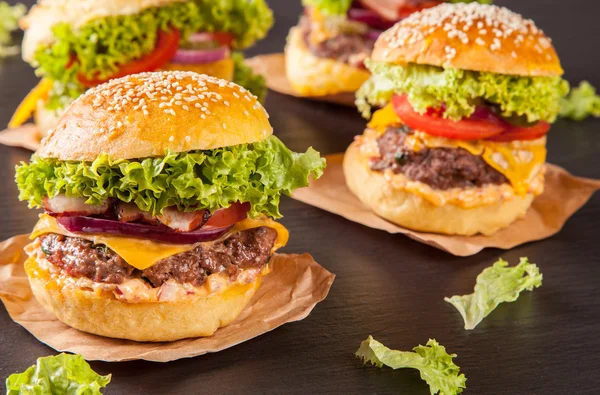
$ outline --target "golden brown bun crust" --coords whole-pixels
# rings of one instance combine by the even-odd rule
[[[33,293],[40,304],[64,323],[79,330],[107,337],[140,341],[162,342],[194,337],[211,336],[219,327],[223,327],[234,321],[242,311],[260,286],[261,280],[260,275],[254,282],[247,284],[236,284],[216,295],[187,300],[168,302],[126,303],[83,288],[67,288],[59,286],[54,278],[41,268],[33,256],[25,262],[25,266]]]
[[[135,14],[146,8],[163,6],[185,0],[38,0],[37,4],[32,7],[26,16],[19,21],[19,25],[25,32],[22,47],[23,58],[30,63],[33,59],[34,54],[40,44],[50,44],[53,40],[52,27],[59,23],[68,23],[74,30],[93,19],[117,15],[128,15]]]
[[[373,61],[401,64],[412,63],[451,67],[460,69],[526,76],[556,76],[564,74],[559,59],[550,39],[531,21],[503,7],[476,3],[464,4],[451,4],[447,3],[413,14],[382,34],[376,43],[372,56]]]
[[[464,209],[454,205],[448,204],[436,206],[422,197],[404,190],[393,188],[388,180],[384,177],[383,173],[371,171],[368,166],[368,162],[362,160],[357,146],[354,142],[345,153],[343,165],[344,173],[348,187],[365,205],[378,215],[400,226],[419,231],[445,234],[470,236],[480,233],[486,235],[490,235],[501,229],[506,227],[516,220],[523,217],[533,201],[533,195],[529,194],[523,197],[517,196],[510,200],[468,209]]]
[[[295,92],[302,96],[324,96],[350,92],[355,92],[371,76],[368,71],[331,59],[314,56],[306,47],[299,28],[295,27],[291,29],[285,49],[286,71],[288,80]]]
[[[255,96],[235,83],[191,72],[173,71],[138,74],[112,80],[88,91],[77,99],[66,111],[56,126],[43,141],[38,153],[39,157],[78,161],[91,161],[104,152],[114,159],[126,159],[163,156],[167,150],[178,152],[197,150],[206,150],[260,141],[272,134],[272,129],[266,112]]]

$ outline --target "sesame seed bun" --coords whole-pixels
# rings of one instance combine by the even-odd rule
[[[133,303],[117,300],[110,292],[101,292],[88,287],[70,286],[63,286],[64,281],[59,274],[48,271],[36,260],[35,254],[25,262],[25,269],[29,278],[31,289],[38,302],[47,310],[55,314],[59,320],[72,327],[82,331],[108,337],[138,341],[161,342],[193,337],[211,336],[217,329],[228,325],[236,319],[251,299],[261,284],[261,275],[249,283],[237,283],[222,287],[215,293],[205,296],[164,301]]]
[[[524,216],[533,202],[534,194],[529,193],[522,196],[514,195],[510,198],[497,199],[489,204],[482,204],[475,207],[465,208],[452,204],[447,203],[439,205],[434,204],[420,195],[394,184],[385,173],[373,171],[369,168],[369,158],[361,154],[355,141],[346,152],[343,163],[343,170],[347,184],[352,193],[359,198],[364,205],[370,208],[373,212],[391,222],[406,228],[418,231],[454,235],[472,236],[476,234],[491,235]],[[475,195],[485,196],[495,186],[483,186],[473,191]],[[544,175],[541,171],[537,176],[539,183],[543,184]]]
[[[132,15],[151,7],[160,7],[185,0],[61,0],[38,0],[37,4],[32,7],[26,16],[20,20],[19,25],[25,32],[22,47],[23,59],[30,63],[33,59],[35,52],[41,44],[51,44],[55,38],[51,28],[58,23],[67,23],[75,30],[93,19],[119,15]]]
[[[57,125],[42,142],[37,154],[43,158],[53,158],[61,160],[91,161],[104,152],[114,159],[128,159],[163,156],[167,150],[177,152],[212,149],[260,141],[271,135],[273,131],[266,112],[255,96],[239,85],[223,80],[192,72],[172,71],[137,74],[112,80],[88,91],[73,102],[60,119]]]
[[[373,61],[399,64],[412,63],[450,67],[468,70],[525,76],[558,76],[564,74],[559,59],[550,39],[531,21],[503,7],[475,3],[444,4],[413,14],[382,34],[376,43],[372,56]]]

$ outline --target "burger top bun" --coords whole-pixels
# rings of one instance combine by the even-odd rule
[[[138,13],[144,9],[152,7],[159,7],[182,1],[184,0],[64,0],[38,0],[37,4],[33,6],[29,12],[20,22],[20,26],[25,32],[22,47],[23,58],[28,62],[32,61],[36,50],[40,44],[50,44],[53,40],[52,26],[61,23],[68,23],[74,30],[93,19],[117,15],[129,15]]]
[[[550,39],[530,20],[525,19],[520,15],[502,7],[472,3],[466,4],[462,3],[456,4],[445,3],[413,14],[382,34],[376,43],[372,56],[373,61],[401,64],[412,63],[487,72],[524,76],[558,76],[564,74],[559,59]]]
[[[212,149],[261,141],[273,133],[266,111],[254,96],[245,89],[234,83],[192,72],[164,71],[133,75],[113,80],[89,90],[72,103],[42,143],[37,155],[43,158],[78,161],[92,161],[105,152],[112,159],[129,159],[162,156],[168,151],[181,152]]]

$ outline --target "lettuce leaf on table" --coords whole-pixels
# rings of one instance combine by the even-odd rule
[[[406,94],[411,104],[416,111],[422,114],[429,108],[438,108],[445,104],[444,117],[455,120],[470,116],[475,110],[477,102],[484,100],[498,105],[504,117],[525,116],[529,122],[541,121],[554,122],[560,110],[560,99],[569,92],[569,84],[560,77],[527,77],[484,72],[478,72],[410,63],[405,66],[367,60],[366,65],[373,74],[357,93],[356,105],[364,116],[369,118],[372,106],[384,106],[389,102],[394,94]]]
[[[385,365],[393,369],[406,368],[411,368],[419,370],[421,378],[429,385],[431,394],[452,395],[462,393],[466,385],[466,378],[464,374],[460,374],[460,369],[453,361],[457,354],[447,354],[445,347],[440,345],[436,340],[430,338],[425,347],[421,345],[414,348],[412,352],[407,352],[391,350],[370,336],[362,342],[356,354],[366,364],[370,363],[378,367]]]
[[[458,296],[443,299],[454,306],[459,312],[464,320],[466,330],[472,330],[502,302],[513,302],[517,300],[521,292],[525,290],[530,291],[541,286],[543,277],[536,265],[529,262],[527,258],[521,258],[520,263],[513,267],[508,267],[508,262],[500,259],[491,267],[485,269],[477,278],[473,294]]]
[[[212,211],[229,206],[235,202],[251,202],[250,216],[255,217],[264,214],[276,218],[281,217],[279,206],[281,194],[290,195],[295,189],[307,186],[311,175],[316,178],[322,176],[326,161],[311,147],[304,153],[291,152],[275,135],[266,139],[256,143],[233,146],[206,151],[195,151],[179,153],[169,152],[163,157],[134,160],[113,160],[103,153],[93,162],[62,161],[33,156],[30,164],[24,163],[16,167],[16,180],[20,193],[19,198],[29,202],[29,207],[40,207],[44,196],[53,197],[59,194],[64,194],[69,197],[87,197],[87,204],[97,204],[108,198],[116,198],[125,202],[133,202],[142,210],[157,215],[166,207],[174,206],[183,211],[193,211],[206,208]]]
[[[596,94],[596,90],[588,81],[582,81],[578,87],[572,89],[568,96],[561,100],[561,107],[560,116],[564,118],[569,118],[580,122],[590,116],[596,117],[600,117],[600,95]]]
[[[52,395],[56,394],[73,395],[101,395],[101,389],[111,382],[111,375],[102,376],[93,371],[90,366],[81,355],[63,354],[53,356],[38,358],[37,363],[22,373],[16,373],[9,376],[6,381],[7,395]]]

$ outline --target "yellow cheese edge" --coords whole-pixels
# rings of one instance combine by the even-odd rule
[[[8,124],[8,128],[15,128],[20,126],[30,118],[36,109],[38,101],[46,99],[48,96],[53,84],[49,79],[42,79],[30,92],[19,105]]]
[[[190,71],[215,77],[231,81],[233,80],[235,64],[232,58],[227,58],[222,60],[210,63],[202,64],[191,64],[169,63],[163,66],[161,70]]]
[[[199,243],[193,244],[177,245],[121,236],[117,236],[94,234],[73,233],[66,230],[59,225],[55,218],[43,213],[35,226],[30,236],[32,240],[44,234],[53,233],[89,240],[96,244],[105,245],[119,255],[129,264],[139,270],[145,270],[165,258],[194,249]],[[222,239],[234,233],[244,230],[265,226],[272,228],[277,231],[278,236],[271,253],[287,244],[289,233],[284,226],[267,217],[253,219],[246,219],[237,223]]]
[[[489,165],[507,178],[517,195],[523,196],[530,192],[530,183],[537,176],[546,160],[546,137],[531,141],[500,142],[484,141],[464,141],[431,136],[423,132],[417,132],[407,138],[406,145],[414,151],[418,151],[423,148],[461,148],[474,155],[481,156]],[[382,134],[387,127],[402,124],[401,120],[395,112],[391,103],[374,113],[368,127]],[[537,195],[537,191],[532,191]]]

